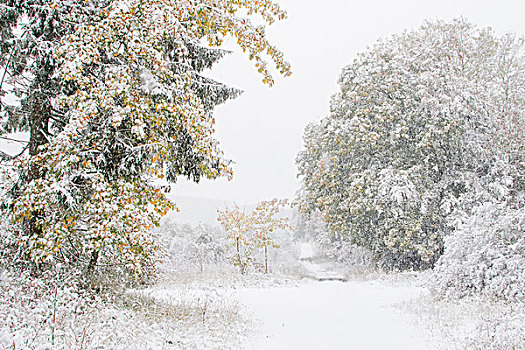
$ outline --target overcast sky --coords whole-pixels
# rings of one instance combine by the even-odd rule
[[[274,87],[269,88],[261,83],[261,79],[250,61],[241,52],[236,52],[223,59],[209,74],[221,82],[243,89],[244,93],[241,97],[230,101],[216,109],[217,136],[227,157],[234,160],[234,180],[203,181],[198,185],[181,180],[173,189],[176,195],[233,200],[242,203],[254,203],[260,200],[275,198],[292,198],[299,187],[295,162],[295,157],[302,147],[302,136],[304,128],[310,122],[317,121],[328,114],[330,96],[338,90],[337,79],[342,67],[352,62],[356,55],[375,43],[379,38],[419,27],[426,20],[449,20],[460,16],[482,27],[491,26],[499,34],[514,32],[525,36],[525,0],[442,0],[438,1],[412,0],[369,0],[363,1],[337,0],[310,1],[306,0],[280,0],[279,4],[288,12],[288,19],[273,25],[268,29],[270,38],[283,52],[292,65],[293,75],[288,78],[278,78]]]

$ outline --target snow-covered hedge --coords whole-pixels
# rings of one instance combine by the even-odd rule
[[[472,215],[460,222],[456,230],[445,240],[445,250],[435,269],[434,288],[438,295],[445,297],[459,298],[467,296],[482,295],[493,299],[513,301],[520,300],[525,302],[525,208],[510,208],[506,203],[485,203],[474,210]]]

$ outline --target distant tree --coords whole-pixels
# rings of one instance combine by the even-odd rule
[[[427,23],[418,30],[401,34],[379,42],[356,58],[352,64],[344,68],[339,80],[341,90],[331,99],[331,114],[318,124],[309,125],[304,132],[305,148],[297,157],[299,173],[303,180],[303,188],[296,201],[302,211],[307,214],[319,209],[333,235],[371,250],[380,264],[388,267],[417,268],[432,266],[443,252],[443,238],[453,229],[452,220],[459,212],[468,213],[481,198],[477,198],[473,189],[481,184],[481,179],[489,175],[496,161],[506,156],[511,164],[519,164],[522,158],[523,133],[515,137],[511,152],[505,135],[514,134],[523,129],[523,79],[521,62],[517,55],[524,42],[510,35],[498,39],[490,29],[478,29],[463,20],[448,22]]]
[[[233,172],[213,136],[214,128],[213,107],[240,93],[200,74],[224,55],[224,51],[203,46],[204,39],[211,46],[219,46],[225,36],[233,36],[254,62],[265,83],[272,84],[273,80],[265,61],[273,60],[281,73],[289,75],[289,67],[278,50],[267,41],[264,27],[253,25],[249,18],[238,13],[259,14],[268,25],[286,14],[272,1],[199,0],[190,2],[178,0],[163,2],[142,1],[22,1],[0,0],[1,45],[0,60],[7,79],[2,81],[0,97],[7,92],[6,81],[23,97],[20,107],[7,109],[6,130],[26,130],[30,132],[29,152],[19,157],[3,176],[2,187],[3,209],[12,226],[9,242],[3,242],[38,264],[55,261],[80,263],[89,273],[102,260],[120,263],[139,273],[150,265],[156,245],[150,230],[172,206],[156,184],[158,178],[173,181],[180,175],[198,181],[203,177],[231,176]]]
[[[232,209],[219,210],[218,220],[221,224],[232,241],[234,246],[234,254],[231,258],[232,263],[239,267],[241,273],[245,273],[247,268],[256,264],[254,254],[257,248],[264,250],[264,269],[265,273],[269,273],[269,258],[268,251],[270,247],[279,248],[273,237],[276,230],[287,230],[292,228],[287,217],[277,217],[281,208],[287,204],[286,200],[273,199],[272,201],[261,201],[251,213],[246,213],[236,206]]]
[[[253,241],[250,236],[249,236],[252,224],[250,216],[247,214],[236,205],[233,209],[218,210],[218,221],[223,227],[229,238],[232,242],[234,246],[234,255],[230,257],[230,261],[236,266],[239,267],[241,274],[244,274],[249,266],[253,265],[253,252],[254,248]]]
[[[160,238],[160,243],[164,248],[166,255],[163,256],[161,265],[168,274],[173,273],[175,269],[180,273],[186,273],[190,275],[196,269],[202,273],[206,271],[209,267],[218,266],[226,262],[225,252],[230,242],[226,238],[223,231],[219,226],[199,223],[201,224],[192,225],[176,223],[178,217],[174,214],[163,220],[161,224],[156,230],[159,234]]]
[[[277,217],[281,208],[287,205],[287,201],[283,200],[273,199],[274,200],[260,202],[252,213],[253,233],[255,246],[264,250],[264,263],[265,273],[269,273],[269,267],[268,248],[280,248],[279,244],[277,244],[272,236],[275,230],[291,230],[292,228],[287,217]]]

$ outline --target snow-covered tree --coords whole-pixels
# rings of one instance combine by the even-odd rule
[[[202,273],[206,272],[211,267],[219,266],[227,263],[225,254],[229,244],[222,229],[217,225],[199,224],[195,225],[179,224],[176,221],[176,215],[168,215],[162,221],[158,229],[161,243],[167,256],[163,256],[162,266],[168,275],[173,273],[175,269],[178,273],[190,274],[196,271]]]
[[[289,230],[293,227],[288,223],[288,217],[278,217],[280,209],[287,205],[287,200],[282,200],[274,199],[270,201],[260,201],[254,210],[248,213],[241,209],[237,206],[218,211],[218,220],[226,232],[233,245],[233,253],[230,257],[230,260],[234,265],[239,267],[241,273],[245,273],[249,267],[257,265],[261,266],[267,274],[269,271],[269,248],[279,248],[279,244],[275,241],[274,234],[279,230]],[[264,255],[262,264],[255,261],[255,256],[257,249],[263,249]]]
[[[20,250],[22,254],[37,263],[54,261],[77,262],[90,271],[102,260],[119,262],[138,272],[150,265],[156,245],[150,230],[172,206],[156,183],[162,178],[174,182],[180,175],[198,181],[202,178],[231,177],[232,171],[213,136],[214,128],[213,107],[239,94],[238,90],[227,87],[201,75],[203,70],[211,66],[226,53],[212,46],[220,46],[224,37],[233,36],[255,64],[265,83],[274,83],[266,62],[271,59],[282,74],[289,75],[289,68],[280,51],[268,42],[264,26],[255,26],[245,14],[259,14],[268,25],[286,14],[272,1],[200,0],[196,1],[172,0],[158,2],[145,0],[87,2],[77,1],[21,1],[1,0],[0,17],[2,41],[0,61],[12,88],[19,91],[22,101],[20,107],[8,109],[7,130],[24,129],[30,132],[29,152],[16,159],[13,167],[7,169],[2,186],[3,207],[12,223],[10,239],[3,243]]]
[[[467,213],[479,200],[472,190],[490,173],[496,160],[506,156],[512,164],[520,163],[523,141],[523,110],[523,88],[522,61],[518,54],[523,42],[511,35],[499,38],[489,29],[479,29],[463,20],[449,22],[426,23],[420,29],[381,40],[367,51],[359,55],[352,64],[344,68],[339,80],[340,90],[331,100],[331,114],[319,123],[308,126],[305,132],[305,150],[298,155],[297,162],[304,186],[296,201],[303,212],[321,211],[332,233],[355,244],[371,249],[380,263],[388,267],[411,268],[432,266],[443,252],[443,238],[451,229],[452,214]],[[509,132],[516,134],[512,144],[505,140]]]
[[[475,208],[473,214],[463,219],[453,233],[446,238],[445,252],[436,265],[432,286],[437,294],[444,297],[459,298],[467,296],[482,295],[494,300],[525,301],[525,271],[523,267],[525,263],[525,207],[523,203],[517,208],[511,208],[507,202],[497,203],[488,202]]]

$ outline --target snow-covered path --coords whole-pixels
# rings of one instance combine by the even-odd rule
[[[346,283],[333,281],[320,282],[306,281],[298,287],[290,288],[246,289],[238,291],[238,297],[261,322],[261,333],[246,347],[250,349],[419,349],[429,349],[433,347],[425,341],[422,330],[416,329],[409,316],[402,313],[398,304],[420,296],[425,291],[417,287],[389,285],[391,283],[379,282],[350,281]]]
[[[316,257],[315,250],[312,243],[302,243],[300,246],[300,253],[299,260],[300,260],[305,272],[305,277],[311,278],[320,281],[346,281],[347,279],[345,275],[337,271],[332,271],[327,269],[324,265],[314,262]]]
[[[414,285],[410,280],[402,279],[398,281],[389,278],[370,281],[351,281],[347,282],[306,280],[296,287],[255,289],[242,289],[237,292],[238,299],[245,304],[255,317],[260,320],[260,333],[246,345],[247,349],[387,349],[391,350],[400,349],[433,349],[432,344],[427,343],[424,336],[424,330],[417,328],[411,317],[403,312],[399,305],[419,297],[426,293],[425,289]],[[308,264],[317,265],[308,260]]]

